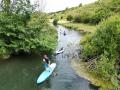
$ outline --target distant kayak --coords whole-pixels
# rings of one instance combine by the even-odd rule
[[[66,33],[65,30],[63,34],[65,37]]]
[[[56,67],[56,63],[52,63],[48,69],[43,71],[38,78],[36,83],[39,84],[43,82],[51,75],[55,68]]]
[[[63,53],[64,51],[64,49],[60,50],[57,50],[56,53],[57,54]]]

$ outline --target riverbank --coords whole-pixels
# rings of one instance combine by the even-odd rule
[[[96,31],[96,26],[94,25],[85,24],[81,23],[76,23],[65,21],[61,21],[61,20],[57,23],[67,28],[76,30],[82,33],[92,33]]]
[[[90,83],[99,87],[100,87],[100,90],[114,90],[113,87],[112,83],[107,81],[102,80],[102,79],[94,74],[95,73],[89,72],[88,68],[86,68],[88,64],[89,63],[83,62],[80,60],[71,60],[71,65],[76,72],[79,76],[84,78],[89,81],[90,81]],[[95,32],[96,28],[96,26],[92,26],[85,24],[79,24],[75,23],[75,24],[70,22],[64,23],[63,23],[57,22],[63,26],[68,27],[66,28],[74,29],[83,33],[91,33]],[[80,29],[75,29],[78,28]],[[80,30],[83,29],[82,31]]]
[[[85,62],[83,62],[79,60],[71,60],[71,65],[72,67],[80,77],[82,77],[88,80],[89,82],[90,80],[90,83],[100,87],[100,90],[113,90],[113,86],[110,82],[104,81],[93,73],[89,72],[87,68],[85,67],[87,67],[87,63]]]

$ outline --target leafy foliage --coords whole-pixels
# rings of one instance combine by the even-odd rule
[[[10,8],[11,0],[1,0],[1,4],[2,2],[1,6],[3,10],[5,13],[9,13],[10,12]]]
[[[118,72],[116,67],[116,63],[117,63],[120,51],[119,52],[120,48],[120,42],[119,44],[120,38],[120,16],[119,14],[117,15],[112,16],[106,20],[102,21],[98,28],[96,32],[92,35],[88,37],[89,36],[85,37],[88,39],[84,39],[82,42],[83,48],[84,49],[82,54],[85,59],[87,59],[91,57],[92,58],[98,55],[100,56],[100,58],[97,62],[96,65],[96,69],[93,71],[97,74],[103,78],[103,79],[112,80],[112,78],[117,78],[116,76],[120,74],[120,73],[116,73]]]
[[[53,22],[54,25],[57,25],[58,23],[58,19],[54,19]]]
[[[68,15],[67,17],[67,21],[72,21],[73,20],[73,16],[72,15]]]
[[[89,70],[94,72],[98,76],[107,81],[111,81],[115,86],[118,86],[111,90],[119,90],[118,87],[120,88],[120,84],[119,86],[120,80],[120,40],[120,0],[99,0],[94,3],[86,5],[75,7],[62,11],[55,13],[51,14],[52,18],[58,18],[62,16],[64,21],[67,17],[68,15],[72,15],[73,17],[73,21],[71,25],[67,25],[67,27],[77,29],[74,24],[76,24],[76,23],[80,26],[79,22],[80,23],[87,23],[92,24],[99,25],[96,31],[96,32],[87,35],[81,42],[81,43],[83,47],[82,54],[82,58],[86,60],[84,61],[92,61],[90,62],[94,63],[92,69],[90,67]]]
[[[46,14],[37,12],[33,12],[31,8],[33,8],[31,7],[29,2],[24,2],[20,0],[16,2],[16,6],[13,5],[15,4],[9,4],[14,7],[15,11],[14,10],[9,13],[4,12],[4,11],[0,13],[0,56],[2,56],[4,57],[5,55],[18,54],[22,52],[29,53],[37,53],[37,54],[46,52],[47,53],[51,53],[54,48],[56,44],[56,33],[55,29],[50,26],[49,27],[47,16]],[[21,5],[22,2],[22,7]],[[50,35],[53,34],[52,36]]]

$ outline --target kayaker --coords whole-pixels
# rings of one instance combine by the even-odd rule
[[[62,46],[59,50],[59,52],[63,50],[63,48]]]
[[[43,60],[45,64],[44,63],[45,66],[46,71],[47,69],[48,68],[50,64],[50,60],[47,55],[44,55],[43,58]]]
[[[65,37],[66,33],[65,30],[63,34]]]
[[[61,47],[61,49],[59,51],[63,50],[63,47]]]

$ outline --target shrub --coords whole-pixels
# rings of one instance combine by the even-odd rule
[[[98,53],[103,53],[105,49],[106,50],[109,50],[109,47],[113,45],[113,41],[114,42],[117,44],[118,44],[119,36],[119,27],[118,29],[119,23],[119,17],[118,19],[119,15],[115,15],[117,16],[110,17],[109,19],[103,21],[98,28],[98,29],[94,35],[90,37],[90,39],[88,43],[90,43],[88,44],[94,47],[98,48]]]
[[[77,22],[78,23],[82,22],[81,17],[80,15],[76,15],[74,18],[74,22]]]
[[[119,43],[120,39],[120,15],[118,14],[119,15],[112,16],[109,18],[105,20],[99,25],[97,30],[96,33],[94,33],[90,38],[89,36],[89,40],[82,42],[84,50],[83,51],[83,57],[87,58],[92,57],[94,57],[98,52],[98,54],[100,57],[100,58],[97,62],[96,66],[95,73],[99,75],[104,79],[111,80],[113,77],[116,78],[117,70],[115,65],[117,62],[117,60],[119,56],[120,50],[119,52],[120,48],[120,41]]]
[[[81,2],[79,5],[79,7],[82,7],[83,6]]]
[[[68,15],[67,17],[67,21],[72,21],[73,20],[73,16],[72,15]]]
[[[53,22],[54,25],[57,25],[58,23],[58,19],[54,19]]]
[[[35,13],[31,14],[31,17],[27,24],[28,25],[24,25],[24,20],[23,22],[22,14],[13,14],[9,15],[2,13],[0,13],[0,56],[15,54],[18,54],[20,52],[31,53],[35,53],[50,52],[52,51],[55,45],[55,38],[53,34],[50,38],[50,32],[53,32],[55,35],[55,32],[49,28],[48,30],[48,21],[45,14],[39,13]]]

